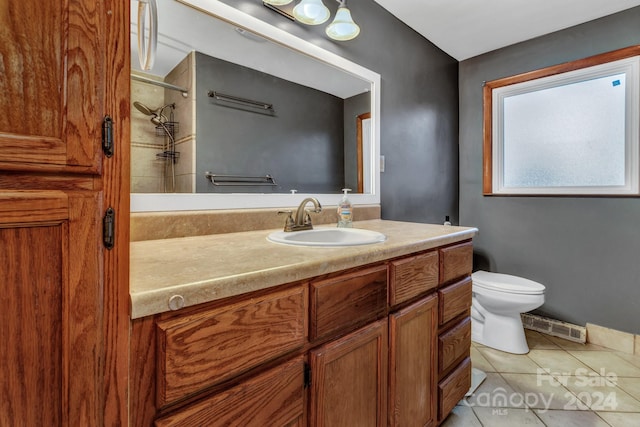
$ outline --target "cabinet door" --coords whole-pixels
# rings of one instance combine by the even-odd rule
[[[0,83],[0,165],[3,169],[99,171],[101,120],[104,109],[101,95],[104,71],[102,61],[104,31],[99,25],[105,14],[104,3],[92,0],[71,0],[64,2],[33,0],[5,0],[0,15],[0,55],[2,67]]]
[[[437,378],[436,360],[437,356],[437,330],[438,312],[437,297],[432,295],[417,302],[390,316],[389,333],[389,352],[390,356],[389,379],[389,426],[428,426],[435,425],[436,420]]]
[[[362,427],[382,426],[386,424],[387,392],[387,321],[385,319],[362,328],[350,334],[311,351],[309,357],[311,369],[311,383],[309,425],[323,427],[337,426]]]
[[[0,192],[0,305],[2,309],[0,316],[0,389],[0,426],[14,425],[35,426],[100,425],[102,410],[99,401],[101,383],[100,375],[101,324],[99,320],[101,301],[98,254],[92,247],[97,240],[98,232],[97,204],[94,197],[69,194],[58,191]]]

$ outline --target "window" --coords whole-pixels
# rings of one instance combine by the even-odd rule
[[[640,70],[640,47],[632,47],[565,64],[486,83],[484,89],[484,193],[499,195],[639,195],[639,162]]]

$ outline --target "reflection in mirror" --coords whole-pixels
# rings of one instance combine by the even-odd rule
[[[143,73],[137,63],[137,0],[132,0],[132,65],[131,154],[132,164],[131,193],[212,193],[220,196],[209,199],[208,208],[287,206],[277,198],[255,200],[271,193],[326,194],[339,195],[341,188],[348,187],[370,196],[363,199],[364,203],[379,203],[378,187],[377,142],[378,75],[217,1],[163,1],[158,4],[158,47],[153,70]],[[164,197],[132,194],[132,210],[168,210],[152,204],[160,200],[177,200]],[[252,203],[238,202],[243,194],[251,194]],[[192,208],[182,204],[167,208]]]

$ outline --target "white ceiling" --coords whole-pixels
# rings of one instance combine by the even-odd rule
[[[380,5],[451,56],[460,61],[503,47],[608,15],[640,5],[640,0],[374,0]],[[367,30],[366,23],[360,23],[363,32]]]

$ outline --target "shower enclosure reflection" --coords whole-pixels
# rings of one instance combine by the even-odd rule
[[[164,192],[176,192],[175,171],[175,165],[180,153],[176,151],[175,140],[175,134],[178,129],[178,123],[173,120],[173,111],[175,108],[175,103],[164,105],[154,110],[150,108],[138,101],[134,101],[133,104],[136,109],[150,118],[151,123],[155,125],[156,132],[156,136],[162,137],[164,141],[161,152],[156,154],[156,158],[164,162],[164,169],[163,178],[164,186]],[[168,107],[170,110],[169,117],[165,116],[164,112]]]

